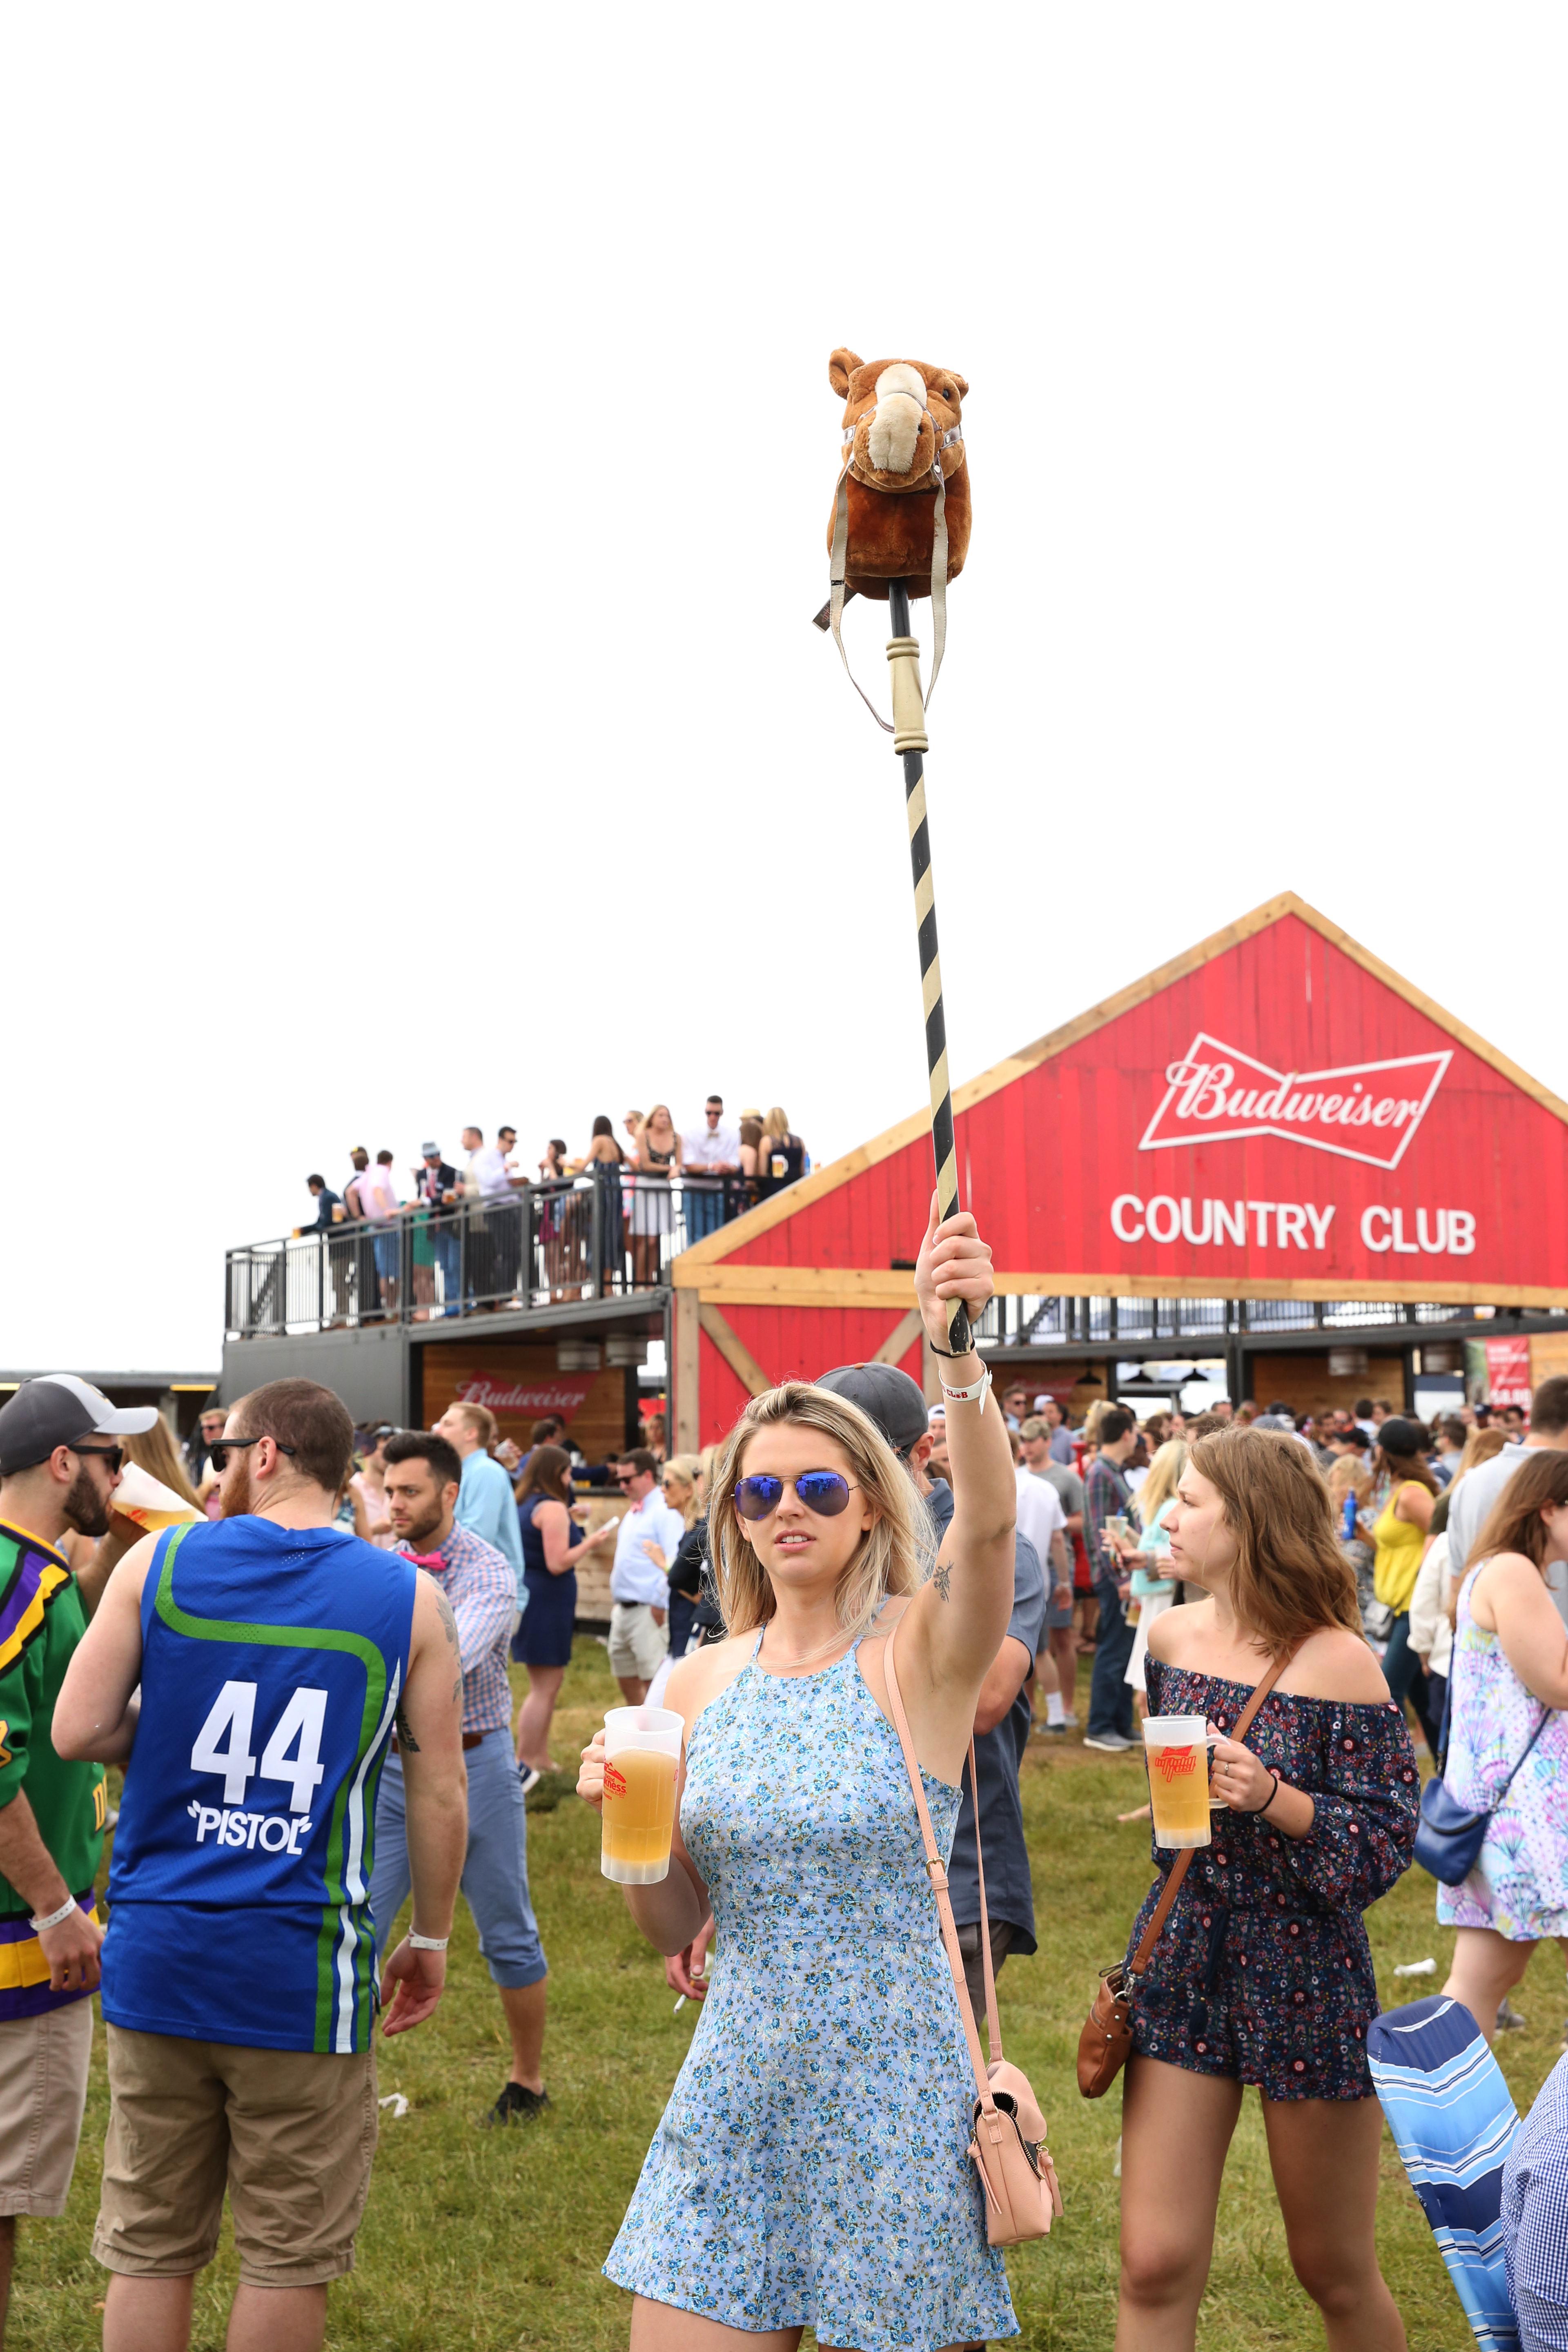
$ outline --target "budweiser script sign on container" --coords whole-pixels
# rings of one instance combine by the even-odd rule
[[[531,1413],[539,1416],[556,1411],[570,1420],[594,1386],[595,1374],[583,1377],[559,1376],[541,1380],[510,1381],[484,1376],[464,1377],[456,1383],[458,1400],[483,1405],[495,1413]]]

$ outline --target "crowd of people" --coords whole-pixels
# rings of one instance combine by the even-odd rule
[[[967,1216],[927,1234],[914,1282],[942,1378],[938,1405],[893,1365],[857,1364],[754,1397],[723,1444],[697,1456],[632,1445],[608,1465],[618,1512],[590,1529],[584,1465],[559,1415],[509,1447],[484,1406],[456,1403],[433,1430],[357,1429],[327,1389],[284,1379],[206,1415],[184,1459],[152,1408],[119,1408],[74,1375],[29,1381],[0,1412],[0,1933],[11,1959],[0,2019],[0,2284],[8,2279],[17,2214],[62,2210],[83,2117],[95,1989],[107,2026],[110,2105],[99,2228],[108,2352],[180,2352],[227,2196],[241,2262],[230,2347],[309,2352],[321,2343],[328,2283],[349,2268],[374,2150],[374,2036],[418,2027],[439,2004],[459,1885],[499,2000],[510,2063],[484,2122],[523,2126],[544,2111],[548,1964],[529,1887],[526,1798],[545,1772],[585,1557],[610,1556],[609,1666],[626,1705],[669,1709],[685,1730],[673,1865],[666,1880],[622,1890],[676,1990],[705,2011],[605,2270],[635,2296],[634,2342],[664,2352],[702,2319],[715,2345],[814,2324],[826,2344],[963,2347],[1016,2331],[965,2151],[973,2092],[964,2044],[1009,1959],[1037,1948],[1018,1772],[1030,1738],[1072,1735],[1081,1654],[1092,1653],[1086,1747],[1128,1753],[1139,1716],[1207,1720],[1216,1824],[1164,1916],[1168,1848],[1130,1937],[1152,1947],[1133,1997],[1123,2109],[1121,2352],[1193,2345],[1228,2145],[1245,2084],[1259,2088],[1290,2259],[1339,2347],[1398,2352],[1405,2331],[1376,2262],[1378,2118],[1364,2043],[1379,2004],[1361,1915],[1411,1864],[1424,1741],[1457,1802],[1491,1812],[1475,1868],[1435,1899],[1456,1940],[1447,1989],[1491,2035],[1539,1939],[1568,1940],[1568,1840],[1561,1803],[1568,1700],[1568,1380],[1544,1381],[1514,1429],[1479,1407],[1428,1425],[1375,1404],[1311,1418],[1243,1404],[1146,1417],[1103,1400],[1081,1416],[945,1349],[949,1300],[985,1306],[990,1258]],[[1568,2173],[1568,2082],[1546,2088],[1506,2208],[1521,2300],[1568,2323],[1568,2264],[1540,2203]],[[184,1514],[149,1533],[115,1506],[130,1464],[170,1487]],[[900,1740],[946,1862],[933,1883],[901,1778]],[[583,1753],[579,1795],[603,1802],[604,1734]],[[113,1825],[107,1933],[94,1883]],[[111,1825],[104,1766],[125,1772]],[[508,1659],[527,1670],[515,1721]]]
[[[489,1302],[516,1287],[524,1261],[517,1220],[494,1214],[543,1187],[540,1228],[545,1286],[564,1293],[575,1277],[563,1194],[591,1185],[603,1208],[600,1273],[625,1266],[636,1287],[655,1284],[668,1247],[685,1247],[810,1171],[810,1155],[782,1106],[743,1109],[731,1123],[721,1096],[710,1095],[694,1123],[678,1129],[667,1103],[625,1114],[622,1144],[608,1116],[595,1117],[585,1150],[574,1156],[563,1138],[551,1138],[532,1174],[520,1165],[516,1128],[503,1124],[491,1142],[472,1124],[461,1132],[462,1166],[447,1161],[438,1140],[426,1140],[406,1198],[399,1191],[393,1151],[353,1147],[341,1192],[318,1171],[305,1178],[315,1215],[293,1235],[321,1234],[336,1316],[371,1321],[397,1316],[402,1272],[400,1223],[410,1226],[408,1307],[415,1319],[460,1312],[463,1296]],[[470,1211],[466,1282],[458,1212]]]
[[[1397,1701],[1411,1700],[1419,1729],[1435,1754],[1448,1644],[1433,1609],[1447,1547],[1431,1559],[1434,1539],[1446,1536],[1447,1507],[1440,1500],[1460,1475],[1526,1437],[1523,1408],[1468,1405],[1424,1423],[1371,1399],[1313,1414],[1222,1399],[1198,1416],[1162,1408],[1140,1422],[1132,1409],[1098,1399],[1075,1421],[1056,1398],[1015,1382],[1005,1391],[1004,1407],[1022,1460],[1057,1490],[1072,1553],[1072,1601],[1064,1595],[1053,1653],[1065,1691],[1071,1692],[1075,1657],[1092,1650],[1095,1661],[1086,1745],[1110,1752],[1132,1747],[1134,1701],[1141,1712],[1148,1627],[1175,1596],[1175,1583],[1157,1572],[1169,1543],[1163,1525],[1193,1431],[1233,1426],[1293,1433],[1327,1475],[1343,1549],[1356,1573],[1363,1622]],[[1059,1724],[1054,1711],[1041,1730],[1078,1727],[1069,1710]]]

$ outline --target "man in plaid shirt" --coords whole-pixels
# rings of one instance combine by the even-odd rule
[[[525,1805],[510,1740],[510,1694],[505,1661],[517,1613],[516,1573],[501,1552],[455,1521],[463,1465],[454,1447],[441,1434],[410,1431],[395,1436],[385,1444],[385,1499],[397,1549],[438,1580],[454,1618],[464,1697],[463,1739],[468,1780],[468,1834],[462,1888],[480,1934],[480,1948],[500,1993],[512,2046],[511,2074],[483,2121],[491,2125],[530,2120],[548,2105],[541,2067],[546,2009],[546,1964],[530,1900],[527,1874]],[[384,1937],[401,1908],[410,1888],[399,1744],[408,1738],[400,1712],[377,1802],[370,1909]]]
[[[1115,1550],[1105,1541],[1108,1519],[1128,1512],[1131,1499],[1122,1466],[1137,1446],[1135,1416],[1123,1408],[1112,1408],[1101,1418],[1098,1451],[1086,1474],[1084,1483],[1083,1534],[1100,1607],[1086,1747],[1119,1752],[1131,1746],[1132,1695],[1124,1675],[1133,1646],[1133,1631],[1125,1618],[1126,1572]]]
[[[1568,2346],[1568,2055],[1559,2060],[1513,2141],[1503,2173],[1500,2216],[1509,2289],[1519,2322],[1521,2352],[1563,2352]]]

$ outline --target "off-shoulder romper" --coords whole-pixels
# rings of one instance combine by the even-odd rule
[[[1417,1771],[1403,1711],[1391,1703],[1358,1706],[1275,1692],[1264,1702],[1243,1743],[1288,1782],[1312,1796],[1317,1812],[1310,1836],[1295,1841],[1258,1815],[1215,1811],[1211,1846],[1198,1850],[1131,2004],[1134,2051],[1194,2072],[1232,2076],[1278,2100],[1363,2098],[1374,2095],[1365,2055],[1366,2028],[1380,2008],[1362,1913],[1398,1880],[1411,1862],[1419,1796]],[[1252,1685],[1172,1666],[1151,1657],[1146,1664],[1150,1714],[1205,1716],[1223,1732],[1236,1723]],[[1155,1847],[1156,1880],[1133,1927],[1130,1949],[1136,1945],[1176,1855]]]

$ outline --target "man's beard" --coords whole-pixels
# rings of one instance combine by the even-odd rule
[[[222,1517],[251,1515],[253,1507],[253,1497],[248,1454],[245,1454],[236,1466],[237,1474],[225,1480],[220,1489]]]
[[[443,1515],[440,1507],[437,1506],[399,1531],[398,1539],[407,1543],[416,1551],[425,1550],[429,1545],[429,1538],[436,1535],[440,1528]]]
[[[96,1538],[104,1536],[109,1530],[110,1505],[100,1494],[89,1471],[79,1468],[68,1492],[63,1506],[64,1515],[70,1526],[84,1537]]]

